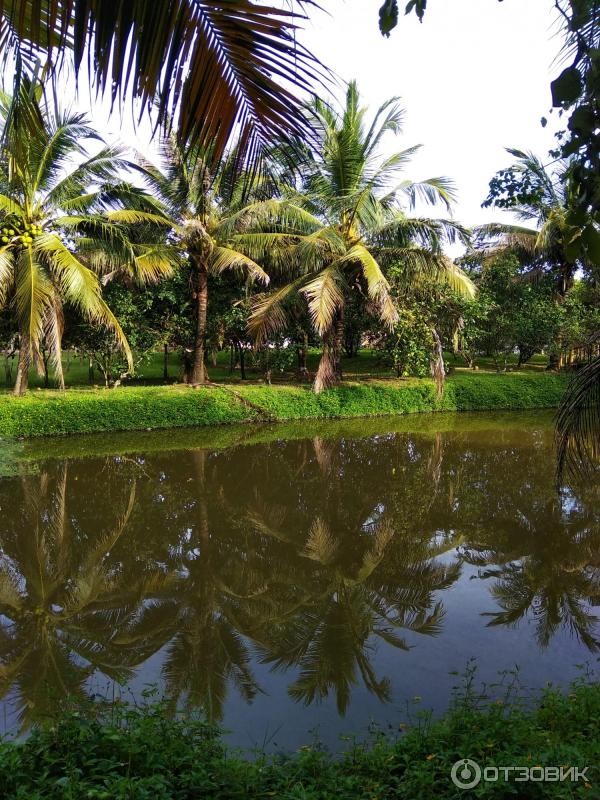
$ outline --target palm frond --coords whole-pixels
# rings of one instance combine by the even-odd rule
[[[561,401],[557,417],[556,430],[558,449],[558,476],[560,480],[566,472],[575,475],[590,475],[597,471],[600,464],[600,357],[595,357],[577,371],[571,380],[570,384]]]
[[[268,275],[257,263],[247,256],[235,250],[221,246],[217,246],[214,251],[211,265],[211,269],[218,273],[222,272],[228,269],[241,269],[245,271],[253,278],[266,285],[270,280]]]
[[[129,208],[125,208],[107,212],[105,216],[109,222],[123,223],[128,225],[147,224],[156,225],[166,227],[172,227],[172,221],[167,217],[162,215]]]
[[[312,323],[318,333],[322,335],[330,329],[336,313],[344,305],[344,298],[342,287],[344,282],[342,274],[337,266],[333,265],[324,269],[304,286],[300,290],[307,298],[308,308]]]
[[[53,296],[53,286],[39,260],[38,255],[32,246],[23,247],[17,259],[15,282],[15,303],[21,331],[26,332],[29,339],[30,346],[37,346],[43,333],[45,318]]]
[[[154,102],[159,123],[168,125],[176,114],[180,140],[214,144],[215,160],[221,157],[234,131],[238,133],[244,151],[251,160],[271,138],[311,132],[298,93],[311,91],[325,74],[319,62],[295,39],[295,28],[301,16],[293,12],[246,0],[218,4],[207,0],[159,0],[155,3],[134,3],[124,0],[98,4],[97,0],[68,0],[58,3],[53,0],[37,0],[34,10],[28,0],[1,0],[0,16],[10,21],[14,38],[49,56],[72,47],[76,72],[87,62],[100,92],[109,91],[114,105],[127,95],[138,99],[143,110]]]
[[[449,179],[445,177],[435,177],[417,182],[413,182],[407,181],[398,188],[408,197],[412,208],[416,204],[417,200],[433,205],[441,203],[450,211],[452,205],[456,199],[456,190],[453,182]]]
[[[269,337],[284,329],[288,319],[285,307],[285,303],[289,301],[299,290],[305,280],[305,276],[301,276],[288,284],[266,295],[260,295],[255,298],[248,324],[249,330],[258,346],[264,343]]]
[[[0,309],[4,308],[9,294],[10,287],[13,281],[13,270],[14,268],[13,255],[10,249],[4,248],[0,248]]]
[[[65,299],[80,309],[84,316],[95,322],[103,325],[112,331],[127,360],[129,368],[133,370],[133,357],[126,338],[118,321],[101,296],[100,286],[97,276],[85,266],[68,250],[59,237],[53,234],[42,234],[36,238],[36,253],[48,260],[49,267],[60,290]]]
[[[398,321],[398,313],[389,292],[389,284],[376,260],[366,247],[362,245],[354,245],[338,263],[346,261],[350,262],[355,261],[359,262],[366,282],[369,295],[379,309],[380,316],[386,325],[391,327]]]

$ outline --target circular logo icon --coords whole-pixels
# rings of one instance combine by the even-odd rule
[[[451,778],[453,783],[460,789],[471,789],[478,785],[481,779],[482,771],[478,764],[474,761],[470,759],[461,759],[453,765],[451,772]]]

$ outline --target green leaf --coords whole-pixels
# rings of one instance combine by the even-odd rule
[[[581,75],[579,71],[576,67],[571,66],[565,69],[558,78],[551,83],[552,100],[555,107],[568,106],[575,102],[580,97],[583,88]]]
[[[398,22],[398,7],[397,0],[385,0],[379,11],[379,27],[382,35],[389,37],[390,31],[395,28]]]
[[[594,131],[596,127],[596,119],[593,110],[590,106],[586,105],[577,107],[573,112],[569,120],[568,126],[570,130],[585,135],[587,135]]]
[[[427,4],[427,0],[409,0],[404,13],[408,14],[414,9],[420,21],[422,21],[426,8]]]
[[[587,225],[582,234],[582,240],[586,247],[588,258],[593,264],[600,265],[600,232],[592,225]]]

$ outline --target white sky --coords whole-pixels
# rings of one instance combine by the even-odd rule
[[[328,13],[313,10],[300,39],[339,76],[338,95],[343,98],[345,80],[357,79],[363,102],[373,110],[390,96],[399,95],[407,112],[403,135],[388,138],[384,148],[388,153],[417,143],[424,146],[405,173],[407,178],[418,179],[443,175],[455,180],[459,196],[453,216],[468,226],[500,217],[498,211],[481,209],[492,175],[513,160],[503,149],[508,146],[531,150],[544,158],[555,143],[553,132],[560,125],[556,113],[545,130],[540,123],[541,116],[547,116],[551,105],[549,84],[562,68],[556,59],[562,45],[552,0],[430,0],[423,24],[419,23],[415,15],[401,16],[398,26],[387,40],[378,31],[378,10],[381,0],[324,0]],[[146,123],[134,131],[129,103],[121,116],[117,112],[108,117],[106,102],[90,102],[83,78],[77,105],[90,112],[99,132],[110,140],[118,139],[151,155],[154,150]],[[72,92],[65,85],[65,103]]]
[[[302,40],[345,80],[356,78],[364,102],[374,109],[390,96],[400,95],[406,110],[404,133],[397,142],[403,146],[422,143],[423,147],[407,170],[407,178],[416,179],[444,175],[454,179],[460,196],[453,216],[469,226],[498,217],[499,211],[480,209],[493,174],[513,160],[503,149],[509,146],[533,151],[544,159],[555,143],[553,132],[558,126],[558,116],[547,117],[551,104],[549,82],[561,71],[557,58],[562,42],[557,28],[553,0],[430,0],[423,23],[419,23],[415,14],[400,18],[398,27],[385,39],[378,31],[378,0],[329,0],[324,4],[331,15],[315,14]],[[540,125],[542,115],[550,119],[546,129]],[[386,145],[396,150],[393,136]]]

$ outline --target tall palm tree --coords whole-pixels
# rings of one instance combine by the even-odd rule
[[[311,572],[312,594],[292,616],[273,621],[262,650],[264,663],[273,663],[275,669],[298,667],[301,673],[288,689],[290,696],[307,704],[327,697],[330,690],[334,691],[339,713],[343,715],[347,709],[352,688],[360,675],[366,688],[382,701],[389,700],[390,688],[388,678],[378,679],[370,659],[368,640],[376,638],[400,650],[408,651],[410,646],[402,634],[408,632],[425,636],[435,636],[441,632],[445,614],[442,602],[434,599],[435,593],[452,586],[461,571],[457,564],[445,565],[434,561],[438,551],[426,543],[397,533],[387,519],[373,526],[370,532],[371,541],[358,563],[347,564],[341,538],[336,537],[322,517],[312,523],[302,555],[315,564]]]
[[[393,326],[398,317],[384,272],[387,265],[404,263],[407,281],[426,271],[446,276],[453,284],[467,292],[474,291],[468,278],[442,253],[443,242],[468,239],[466,230],[451,220],[408,217],[403,198],[411,209],[418,198],[428,203],[442,202],[449,210],[453,195],[450,181],[436,177],[422,182],[399,181],[399,173],[419,147],[412,147],[383,158],[378,150],[386,133],[400,133],[403,113],[396,97],[381,105],[370,125],[366,124],[367,109],[361,106],[357,84],[349,83],[344,107],[338,111],[317,98],[310,104],[309,113],[320,139],[304,165],[305,178],[299,191],[291,191],[288,199],[258,204],[241,213],[249,229],[232,237],[251,257],[292,273],[292,279],[274,292],[259,299],[250,318],[251,329],[258,343],[285,326],[289,307],[299,300],[306,300],[313,325],[323,341],[323,352],[314,384],[317,393],[339,382],[344,309],[351,292],[373,308],[385,325]]]
[[[121,103],[124,95],[138,101],[137,107],[143,111],[155,103],[158,125],[176,119],[179,139],[204,146],[214,142],[214,157],[218,161],[233,133],[240,138],[245,154],[251,159],[275,136],[306,133],[308,126],[298,94],[311,90],[325,73],[319,62],[296,41],[295,31],[304,14],[251,0],[157,0],[151,3],[128,0],[113,0],[103,3],[95,0],[56,2],[52,0],[0,0],[0,55],[6,63],[16,58],[17,65],[31,66],[37,59],[61,66],[65,53],[72,53],[76,74],[83,63],[87,65],[98,91],[109,90],[113,104]],[[299,6],[313,5],[312,0],[301,0]]]
[[[46,101],[40,82],[23,83],[17,97],[1,97],[0,115],[4,123],[4,145],[0,153],[0,308],[10,306],[17,320],[20,336],[19,360],[15,389],[17,395],[27,390],[30,362],[38,361],[42,342],[49,348],[60,386],[64,388],[61,364],[62,306],[65,301],[77,308],[89,319],[112,330],[131,364],[131,353],[120,325],[102,298],[100,279],[96,271],[118,266],[128,269],[138,279],[156,279],[171,272],[174,255],[158,243],[149,245],[133,244],[124,224],[137,214],[123,207],[123,203],[140,201],[140,192],[122,182],[118,172],[125,164],[120,149],[104,145],[83,114],[59,111],[54,103]],[[101,143],[100,151],[90,157],[84,144],[94,140]]]
[[[192,291],[196,316],[196,323],[192,365],[187,376],[188,382],[194,385],[204,383],[208,378],[205,363],[205,343],[208,311],[209,277],[229,269],[240,270],[253,279],[266,284],[270,279],[259,264],[241,251],[231,246],[231,239],[237,217],[243,216],[243,178],[230,187],[233,178],[231,166],[236,156],[222,160],[216,169],[212,168],[212,148],[206,151],[195,147],[187,148],[180,145],[174,136],[169,136],[161,142],[162,171],[141,155],[137,157],[137,165],[151,193],[162,202],[163,222],[171,228],[178,248],[189,259],[192,275]],[[249,180],[254,184],[258,180],[255,176]],[[228,203],[224,198],[226,183]]]
[[[480,245],[489,256],[508,251],[517,255],[525,267],[535,273],[548,272],[555,277],[557,298],[563,298],[571,287],[577,270],[591,271],[595,265],[592,241],[600,230],[591,218],[579,216],[572,204],[566,180],[571,166],[567,160],[556,161],[551,172],[535,154],[508,148],[508,153],[517,159],[515,163],[492,179],[489,196],[484,205],[511,210],[525,225],[495,223],[479,226],[476,230]]]

